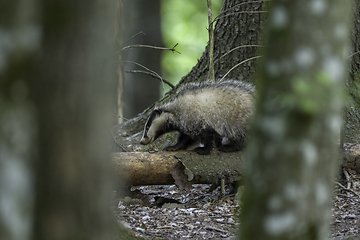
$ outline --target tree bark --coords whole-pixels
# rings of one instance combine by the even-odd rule
[[[324,5],[319,5],[312,1],[288,1],[274,0],[269,18],[265,56],[260,68],[261,72],[258,86],[258,100],[253,139],[249,147],[249,162],[250,168],[245,193],[241,221],[241,239],[265,239],[269,240],[292,239],[310,240],[327,239],[328,225],[335,172],[339,147],[339,135],[341,123],[341,90],[346,68],[345,60],[347,56],[346,49],[350,16],[350,2],[338,1],[329,1]]]
[[[108,135],[105,130],[111,123],[116,69],[114,55],[114,40],[115,10],[116,2],[111,0],[67,1],[61,0],[47,1],[41,1],[43,12],[42,52],[40,58],[38,78],[32,84],[32,89],[36,98],[38,129],[39,157],[36,167],[36,196],[33,240],[62,239],[113,239],[113,217],[110,210],[112,193],[110,168]]]
[[[360,0],[355,0],[357,1],[353,1],[354,19],[351,33],[352,51],[350,55],[351,62],[351,66],[349,76],[346,85],[348,96],[345,107],[344,126],[344,142],[349,143],[360,143],[360,45],[358,40],[360,39]]]

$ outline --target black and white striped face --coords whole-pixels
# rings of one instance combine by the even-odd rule
[[[164,134],[168,132],[168,118],[169,113],[163,112],[162,110],[158,109],[154,109],[154,110],[151,114],[145,125],[144,131],[141,141],[140,139],[140,144],[145,145],[149,144],[156,140],[159,137]]]

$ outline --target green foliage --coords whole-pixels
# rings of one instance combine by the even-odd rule
[[[164,51],[162,60],[163,76],[166,79],[175,84],[180,80],[182,76],[186,75],[197,62],[205,49],[208,39],[208,33],[207,28],[208,24],[207,7],[206,0],[194,0],[164,0],[161,5],[162,25],[162,30],[165,46],[172,47],[177,43],[180,43],[175,49],[182,54],[173,53],[169,51]],[[212,0],[212,14],[214,19],[218,15],[223,4],[223,0]]]

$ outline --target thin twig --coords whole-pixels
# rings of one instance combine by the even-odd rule
[[[360,53],[360,51],[358,51],[348,56],[347,58],[349,58],[359,53]]]
[[[128,120],[128,119],[120,115],[114,114],[112,114],[113,116],[121,118],[126,121]]]
[[[225,179],[223,178],[221,178],[220,183],[221,189],[220,187],[220,192],[223,197],[225,194]]]
[[[209,34],[209,67],[208,78],[213,82],[215,82],[214,63],[213,55],[214,53],[214,34],[212,20],[212,13],[211,4],[211,0],[207,0],[207,8],[208,14],[209,30],[208,28]]]
[[[130,151],[123,146],[123,145],[117,142],[115,137],[111,129],[109,129],[113,138],[114,142],[121,148],[126,152],[128,152]]]
[[[353,190],[348,188],[347,188],[338,182],[335,182],[336,184],[346,191],[348,191],[352,193],[360,198],[360,195]]]
[[[219,228],[216,228],[211,226],[207,226],[203,229],[210,230],[211,230],[223,233],[229,233],[227,231]]]
[[[149,72],[138,70],[126,70],[123,72],[130,73],[135,73],[146,74],[158,79],[159,79],[168,85],[172,88],[176,87],[173,84],[162,78],[160,78],[155,74],[151,72]]]
[[[238,12],[231,13],[220,17],[218,18],[222,18],[238,14],[245,13],[266,13],[269,11],[240,11]]]
[[[228,12],[242,5],[252,3],[261,2],[265,2],[270,1],[272,0],[261,0],[257,1],[254,1],[244,2],[236,5],[222,12],[216,17],[214,18],[213,22],[217,20],[221,17],[225,17],[221,15],[223,15],[227,12]],[[246,13],[249,11],[245,11],[243,12],[238,12],[241,13]]]
[[[115,53],[117,53],[127,49],[134,48],[149,48],[161,50],[169,50],[173,52],[175,52],[179,54],[182,54],[176,50],[175,51],[175,47],[179,44],[177,42],[174,47],[170,48],[161,47],[146,45],[131,45],[124,47],[120,50]]]
[[[262,45],[242,45],[237,47],[236,47],[230,50],[224,54],[216,60],[215,60],[214,64],[216,64],[219,60],[235,50],[240,49],[238,48],[253,47],[265,47]]]
[[[160,79],[161,79],[163,91],[165,95],[164,85],[164,82],[162,77],[159,74],[152,70],[136,62],[130,61],[122,61],[120,62],[127,63],[131,63],[141,67],[154,74]]]
[[[147,35],[143,32],[141,31],[131,37],[125,41],[122,45],[123,46],[132,39],[136,37],[141,34],[146,36]]]
[[[360,100],[358,100],[358,97],[354,94],[350,92],[351,93],[349,93],[352,98],[352,100],[356,102],[358,104],[360,104]]]
[[[237,64],[228,71],[220,80],[221,82],[224,78],[225,79],[226,76],[234,69],[244,63],[254,59],[262,57],[263,56],[254,56],[256,57],[252,57],[245,60]]]
[[[351,179],[349,173],[345,170],[347,169],[343,169],[343,172],[347,182],[347,188],[349,189],[351,186]]]

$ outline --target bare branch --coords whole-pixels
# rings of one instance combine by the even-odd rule
[[[120,62],[127,63],[131,63],[141,67],[154,74],[159,78],[162,80],[164,79],[159,75],[159,74],[152,70],[136,62],[130,61],[122,61]]]
[[[128,42],[134,38],[141,34],[146,36],[146,34],[144,32],[140,31],[140,32],[134,35],[125,41],[122,45],[123,46]]]
[[[356,51],[358,52],[353,53],[347,57],[349,58],[359,53],[360,53],[360,51]]]
[[[115,143],[126,152],[128,152],[130,151],[121,144],[117,142],[115,137],[111,129],[110,130],[111,134]]]
[[[237,64],[228,71],[220,80],[221,81],[234,69],[242,64],[251,60],[256,59],[261,57],[263,56],[254,56],[256,57],[252,57],[245,60]]]
[[[159,79],[168,85],[172,88],[176,87],[173,84],[162,78],[160,78],[155,74],[151,72],[149,72],[138,70],[126,70],[123,72],[130,73],[137,73],[146,74],[158,79]]]
[[[343,173],[346,179],[347,183],[347,188],[349,189],[351,186],[351,178],[349,174],[344,167],[343,172]]]
[[[130,119],[128,119],[120,115],[114,114],[112,114],[113,116],[121,118],[126,121]]]
[[[266,13],[269,11],[240,11],[238,12],[231,13],[220,17],[218,18],[221,18],[234,15],[244,13]],[[214,18],[214,20],[213,23],[215,20]]]
[[[352,193],[358,197],[360,198],[360,195],[353,190],[348,188],[347,188],[338,182],[335,182],[335,184],[336,184],[342,188],[343,190],[348,191]]]
[[[146,45],[131,45],[124,47],[120,50],[115,53],[117,53],[127,49],[136,48],[149,48],[161,50],[169,50],[173,52],[177,52],[175,53],[182,54],[176,50],[175,51],[175,47],[179,44],[177,42],[174,47],[170,48],[161,47]]]
[[[164,87],[164,81],[163,79],[159,74],[152,70],[136,62],[130,61],[122,61],[120,62],[127,63],[131,63],[141,67],[154,74],[160,79],[161,79],[162,83],[163,91],[165,94]]]
[[[216,64],[219,60],[235,50],[242,48],[249,47],[265,47],[262,45],[243,45],[236,47],[230,50],[221,56],[216,60],[215,60],[214,64]]]

